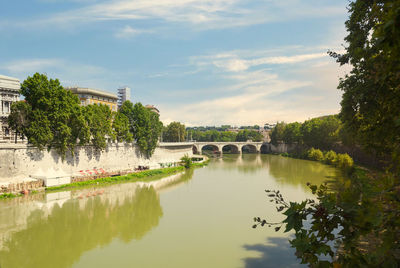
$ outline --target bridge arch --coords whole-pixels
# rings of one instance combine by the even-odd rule
[[[240,150],[238,146],[234,144],[227,144],[222,146],[222,152],[224,153],[228,153],[239,154],[240,152]]]
[[[260,146],[260,153],[265,154],[270,152],[271,151],[270,148],[269,144],[264,144]]]
[[[193,154],[199,154],[202,152],[197,148],[199,147],[194,144],[192,147],[192,150]]]
[[[257,153],[258,151],[258,149],[256,145],[250,144],[246,144],[242,146],[241,149],[242,153]]]
[[[201,146],[200,145],[200,150],[203,154],[203,151],[207,150],[211,150],[214,153],[218,153],[222,151],[220,150],[219,146],[212,144],[205,144]]]

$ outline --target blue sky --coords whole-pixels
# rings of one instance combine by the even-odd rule
[[[179,121],[189,125],[249,125],[280,121],[302,121],[316,116],[338,113],[340,106],[341,92],[336,88],[339,80],[347,71],[327,55],[327,50],[343,51],[344,23],[347,17],[347,0],[139,0],[19,0],[2,2],[0,21],[0,74],[16,77],[22,80],[36,72],[47,73],[48,77],[59,78],[63,85],[95,88],[116,93],[117,87],[126,85],[132,88],[132,101],[159,106],[163,122]]]

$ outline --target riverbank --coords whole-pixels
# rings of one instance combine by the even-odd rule
[[[5,193],[0,195],[0,200],[13,198],[23,196],[26,194],[33,194],[44,191],[47,192],[53,192],[63,190],[68,190],[87,187],[90,186],[98,186],[122,183],[129,182],[150,182],[158,180],[171,175],[177,174],[186,170],[187,168],[183,166],[178,166],[174,167],[169,167],[157,169],[146,170],[132,173],[124,175],[91,179],[89,180],[75,182],[58,186],[48,187],[43,187],[40,189],[29,191],[24,190],[22,193]],[[192,163],[191,168],[202,167],[208,164],[209,159],[205,157],[203,161],[196,163]]]

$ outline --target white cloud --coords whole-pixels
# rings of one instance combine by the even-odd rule
[[[279,1],[263,0],[254,0],[250,2],[246,0],[137,0],[133,1],[129,0],[113,0],[109,1],[98,1],[91,3],[91,1],[85,1],[83,7],[66,11],[40,18],[34,22],[30,21],[21,23],[14,20],[14,25],[22,25],[30,27],[34,24],[53,27],[57,25],[64,27],[74,26],[78,25],[103,21],[153,20],[158,22],[180,23],[180,26],[199,30],[232,28],[266,23],[270,22],[294,20],[299,18],[324,17],[342,15],[346,13],[346,8],[342,3],[334,4],[330,2],[324,6],[318,5],[319,0],[302,1],[292,0]]]
[[[150,33],[150,31],[142,30],[135,29],[128,25],[126,25],[126,26],[121,29],[120,29],[115,33],[115,37],[122,39],[129,39],[134,37],[140,34],[145,33]]]
[[[222,87],[215,87],[204,89],[215,94],[208,94],[198,102],[185,104],[176,104],[172,107],[164,103],[162,119],[174,118],[189,125],[250,124],[262,124],[266,122],[287,121],[303,121],[311,117],[337,113],[339,111],[340,91],[336,89],[339,79],[349,69],[340,69],[337,63],[327,55],[324,48],[312,48],[292,47],[288,49],[279,49],[280,55],[276,56],[276,50],[228,51],[214,54],[190,57],[189,62],[192,67],[203,68],[204,72],[210,72],[213,77],[227,79],[230,83]],[[260,67],[267,64],[273,65],[271,67],[259,69]],[[279,64],[279,71],[274,67]]]
[[[264,56],[267,54],[272,54],[276,55],[276,51],[265,50],[253,51],[252,52],[236,50],[213,55],[197,56],[192,57],[188,60],[191,64],[203,68],[212,65],[222,70],[230,72],[239,72],[248,70],[249,68],[263,65],[294,64],[328,57],[326,52],[308,53],[300,52],[300,54],[285,56]],[[286,51],[280,50],[283,52],[288,52]]]

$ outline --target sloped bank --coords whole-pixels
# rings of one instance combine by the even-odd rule
[[[68,154],[64,160],[53,150],[48,151],[46,150],[41,151],[36,148],[23,144],[4,144],[0,145],[0,182],[1,190],[6,193],[5,188],[9,188],[16,185],[29,187],[31,185],[37,187],[36,182],[42,180],[46,183],[52,180],[58,180],[62,183],[70,183],[73,179],[78,180],[85,177],[110,176],[135,172],[137,169],[145,167],[151,169],[155,169],[167,166],[172,166],[179,161],[185,155],[192,156],[192,143],[160,143],[156,149],[153,155],[149,158],[141,154],[137,145],[133,144],[111,143],[103,152],[99,152],[88,146],[77,148],[73,154]]]

